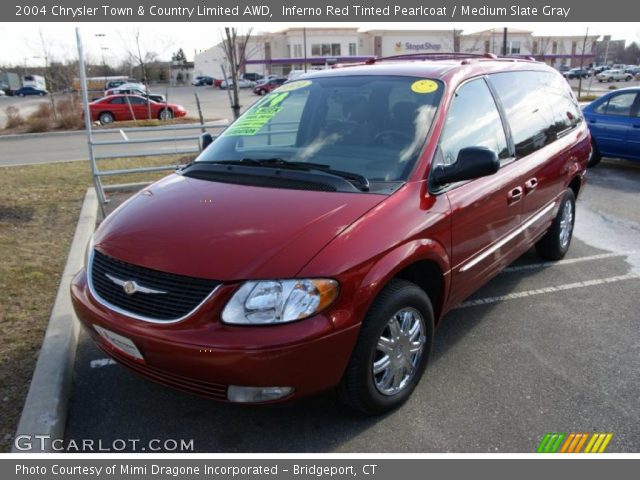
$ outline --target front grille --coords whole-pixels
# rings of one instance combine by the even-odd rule
[[[172,321],[183,317],[195,309],[222,282],[211,280],[191,277],[162,272],[130,264],[108,256],[94,250],[90,271],[92,286],[95,294],[102,300],[128,313],[154,321]],[[149,289],[166,292],[167,293],[144,293],[139,291],[132,294],[126,294],[123,286],[116,283],[106,275],[108,275],[122,281],[135,281],[139,286]]]

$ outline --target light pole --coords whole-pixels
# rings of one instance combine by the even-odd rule
[[[105,56],[105,51],[110,49],[109,48],[104,46],[103,44],[103,40],[106,36],[106,34],[102,33],[97,33],[93,35],[101,40],[100,41],[101,54],[103,70],[104,82],[105,83],[104,87],[106,90],[107,86],[107,74]]]

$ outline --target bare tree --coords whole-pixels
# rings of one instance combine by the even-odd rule
[[[51,49],[51,42],[45,38],[42,28],[39,33],[40,38],[42,58],[45,64],[44,72],[43,76],[45,80],[45,85],[49,86],[50,92],[49,98],[51,105],[54,121],[57,121],[57,116],[55,98],[55,92],[58,86],[59,85],[54,84],[50,73],[52,56]]]
[[[133,31],[132,38],[127,39],[123,39],[124,48],[128,55],[130,64],[133,68],[133,65],[137,66],[142,77],[142,82],[146,88],[148,106],[147,111],[148,118],[151,118],[151,106],[148,101],[149,87],[149,80],[148,67],[158,59],[158,52],[147,47],[142,37],[140,30],[137,29]],[[161,47],[162,42],[159,43],[154,41],[154,48]],[[164,48],[166,51],[166,44]]]
[[[222,43],[222,47],[226,61],[229,66],[230,72],[230,76],[233,81],[233,90],[231,102],[231,108],[235,119],[239,118],[241,105],[239,103],[238,81],[239,73],[244,66],[247,56],[247,51],[252,29],[249,29],[245,35],[239,35],[236,28],[225,27],[224,31],[225,35]],[[229,88],[229,84],[227,81],[227,88]]]

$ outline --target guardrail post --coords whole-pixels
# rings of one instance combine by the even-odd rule
[[[105,206],[106,200],[95,159],[93,148],[92,130],[91,123],[91,116],[89,106],[83,48],[79,28],[76,27],[76,36],[79,59],[79,70],[83,105],[85,129],[87,133],[87,141],[89,152],[89,160],[91,168],[94,185],[99,202],[101,213],[104,219],[105,213]]]

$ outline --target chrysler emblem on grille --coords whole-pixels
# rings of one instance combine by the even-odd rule
[[[141,293],[150,294],[166,294],[166,291],[158,290],[145,287],[139,284],[133,280],[123,280],[109,274],[104,275],[111,280],[115,284],[122,287],[124,291],[127,295],[132,295],[137,292]]]

